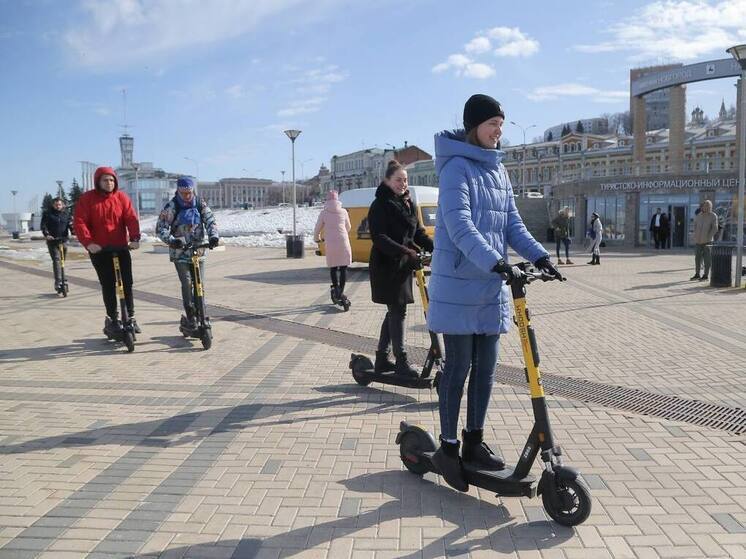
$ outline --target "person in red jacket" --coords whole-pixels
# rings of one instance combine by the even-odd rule
[[[109,251],[114,248],[119,257],[127,310],[135,332],[141,332],[134,318],[134,301],[132,292],[133,278],[130,251],[139,248],[140,233],[138,217],[135,212],[129,197],[118,189],[118,180],[114,169],[107,167],[99,167],[94,173],[94,189],[83,194],[77,202],[74,213],[74,229],[79,241],[88,252],[99,279],[107,316],[105,324],[105,333],[116,333],[122,326],[118,318],[117,300],[113,264],[113,253]]]

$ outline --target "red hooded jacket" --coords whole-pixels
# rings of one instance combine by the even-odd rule
[[[94,174],[94,189],[83,194],[75,205],[74,216],[74,230],[80,243],[85,247],[92,243],[105,247],[124,247],[129,241],[139,241],[140,237],[139,222],[129,197],[118,189],[118,181],[115,171],[109,167],[99,167]],[[115,180],[115,188],[111,193],[105,192],[99,188],[99,179],[106,174],[113,176]]]

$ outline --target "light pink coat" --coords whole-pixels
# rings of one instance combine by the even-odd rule
[[[331,267],[342,266],[350,266],[352,258],[351,249],[348,233],[351,229],[351,225],[347,211],[343,209],[341,203],[337,200],[327,200],[324,207],[319,216],[314,231],[314,238],[318,241],[322,236],[325,242],[325,250],[327,266]]]

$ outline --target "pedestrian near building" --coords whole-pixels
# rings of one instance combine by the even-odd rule
[[[694,222],[695,264],[695,273],[689,280],[699,280],[703,281],[708,280],[711,263],[711,256],[710,245],[718,231],[718,221],[717,216],[712,210],[712,202],[706,199],[700,206],[700,212],[695,215]],[[704,265],[704,274],[700,276],[700,270],[703,263]]]
[[[570,232],[570,207],[564,207],[559,211],[557,216],[552,220],[551,225],[553,229],[556,244],[557,264],[562,266],[565,262],[561,258],[560,251],[561,245],[564,245],[566,259],[566,263],[570,265],[573,264],[569,256],[569,248],[571,243]]]
[[[189,244],[204,244],[206,238],[211,249],[219,245],[219,234],[214,216],[205,199],[195,193],[195,181],[190,177],[179,177],[177,181],[177,190],[175,195],[164,207],[160,213],[155,229],[159,238],[169,246],[169,259],[174,263],[181,287],[182,302],[185,313],[181,318],[181,326],[192,330],[196,328],[193,288],[191,253],[183,249]],[[199,264],[199,272],[204,281],[206,253],[205,249],[200,249]]]
[[[53,200],[51,209],[43,213],[40,225],[41,230],[46,240],[47,246],[53,265],[54,280],[55,282],[54,288],[57,293],[60,293],[62,289],[62,277],[60,247],[63,252],[65,259],[67,255],[67,244],[72,226],[70,214],[66,210],[66,206],[64,200],[58,197]]]
[[[600,248],[602,240],[603,225],[602,225],[599,214],[593,211],[591,218],[590,226],[587,233],[591,240],[591,250],[592,260],[587,264],[596,265],[600,265]]]
[[[347,268],[352,262],[352,252],[348,233],[352,229],[348,213],[342,206],[336,191],[330,190],[327,194],[325,206],[319,215],[314,230],[314,237],[317,242],[324,241],[326,262],[330,270],[332,299],[342,300],[345,296],[344,292]]]
[[[659,249],[666,248],[666,238],[668,237],[669,227],[669,219],[666,214],[662,213],[661,208],[657,208],[656,213],[652,216],[649,228],[649,230],[654,241],[655,249]]]
[[[374,367],[376,372],[393,371],[397,374],[414,377],[419,374],[410,365],[404,347],[404,326],[407,305],[414,302],[412,287],[412,272],[418,265],[418,249],[433,251],[433,242],[418,221],[416,205],[409,195],[407,173],[398,161],[391,160],[385,172],[385,178],[378,188],[367,215],[372,242],[369,264],[372,302],[387,305],[387,311],[381,326]],[[387,355],[391,346],[396,362],[392,363]]]
[[[74,215],[74,230],[82,246],[88,251],[100,283],[107,316],[104,328],[107,334],[118,335],[123,325],[119,324],[112,248],[116,251],[119,259],[126,306],[133,329],[137,333],[142,333],[134,317],[133,278],[130,250],[138,249],[140,237],[139,221],[128,196],[118,188],[118,180],[114,169],[110,167],[98,167],[94,174],[94,189],[84,193],[76,203]]]
[[[505,462],[484,443],[483,431],[497,362],[499,337],[509,329],[511,322],[510,291],[503,278],[512,279],[516,272],[508,263],[508,249],[512,248],[523,258],[532,261],[539,270],[561,278],[544,248],[528,232],[519,214],[508,174],[502,162],[505,156],[499,145],[505,115],[500,104],[489,95],[473,95],[464,106],[464,130],[444,131],[435,136],[436,167],[440,185],[435,244],[429,290],[430,302],[427,318],[429,329],[444,335],[445,363],[439,386],[440,446],[432,459],[448,484],[461,491],[469,489],[462,472],[462,461],[477,465],[480,469],[501,470]],[[459,457],[458,425],[462,396],[468,375],[466,425],[462,433],[463,449]]]

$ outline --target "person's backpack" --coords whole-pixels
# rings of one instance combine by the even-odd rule
[[[587,230],[587,236],[592,239],[594,239],[596,238],[596,234],[595,230],[591,227],[590,226]]]

